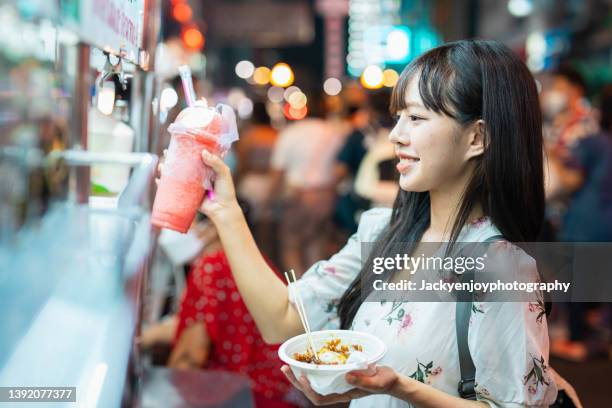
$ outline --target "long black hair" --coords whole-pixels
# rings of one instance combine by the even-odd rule
[[[485,149],[483,154],[475,158],[475,168],[464,192],[450,235],[451,245],[456,241],[474,206],[480,203],[484,213],[508,240],[514,242],[536,241],[543,223],[544,209],[543,153],[542,144],[542,121],[535,81],[524,63],[509,49],[499,42],[484,40],[463,40],[442,45],[423,54],[404,69],[391,97],[391,112],[398,112],[405,109],[405,97],[410,80],[418,76],[419,93],[427,109],[451,117],[464,126],[483,119],[485,126]],[[400,191],[395,201],[389,225],[382,231],[360,273],[341,298],[338,308],[342,329],[349,329],[362,301],[371,293],[373,280],[372,265],[374,257],[392,257],[399,242],[406,243],[410,253],[430,224],[430,204],[429,193]]]

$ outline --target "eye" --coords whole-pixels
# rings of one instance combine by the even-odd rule
[[[409,115],[410,122],[411,121],[415,121],[420,120],[423,118],[413,115]]]

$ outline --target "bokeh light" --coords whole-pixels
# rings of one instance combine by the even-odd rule
[[[273,86],[268,89],[267,94],[268,97],[270,101],[275,103],[279,103],[283,102],[284,96],[284,89],[278,86]]]
[[[261,85],[265,85],[269,83],[270,79],[270,74],[271,72],[269,68],[262,66],[257,68],[256,68],[253,75],[253,79],[256,84]]]
[[[300,109],[307,105],[307,98],[306,96],[303,92],[299,91],[291,94],[288,101],[292,108],[296,109]]]
[[[337,95],[341,92],[342,88],[342,84],[340,80],[332,77],[324,81],[323,88],[325,93],[331,96],[333,96]]]
[[[406,29],[396,28],[389,32],[387,36],[386,43],[386,52],[388,60],[395,61],[404,61],[408,57],[410,50],[410,38],[409,33]]]
[[[242,99],[239,101],[237,111],[238,112],[238,116],[242,119],[246,119],[250,117],[253,111],[253,102],[250,98],[246,97]]]
[[[383,85],[387,87],[394,87],[397,82],[399,78],[399,75],[395,70],[391,69],[387,69],[383,71]]]
[[[372,89],[377,89],[383,86],[384,78],[383,72],[380,67],[373,65],[369,65],[371,66],[366,67],[362,74],[360,79],[361,83],[365,88]]]
[[[200,31],[195,27],[190,27],[184,31],[182,37],[184,42],[187,47],[192,49],[197,50],[201,49],[204,45],[204,37]]]
[[[284,98],[288,103],[289,101],[289,99],[293,93],[301,91],[299,87],[295,86],[291,86],[287,88],[284,93]]]
[[[191,7],[186,3],[180,3],[176,4],[173,8],[172,14],[175,20],[181,23],[185,23],[192,19],[193,13]]]
[[[247,60],[243,60],[239,62],[238,62],[235,67],[235,72],[237,76],[243,79],[249,78],[250,77],[254,74],[255,68],[253,63]]]
[[[300,109],[289,108],[289,112],[290,114],[293,119],[296,120],[302,119],[306,117],[308,111],[307,106],[305,106]]]
[[[288,64],[284,63],[278,63],[272,68],[270,80],[272,84],[276,86],[285,87],[289,86],[293,83],[294,79],[294,75],[292,70]]]
[[[509,0],[507,6],[508,10],[513,16],[518,17],[524,17],[530,14],[533,10],[533,4],[532,0]]]
[[[293,105],[287,104],[286,103],[283,109],[283,112],[286,118],[290,120],[299,120],[305,118],[307,114],[308,110],[306,105],[300,108],[295,108],[291,106]]]
[[[527,38],[526,44],[527,62],[526,60],[527,65],[532,71],[537,72],[544,68],[544,61],[546,57],[547,47],[546,40],[544,34],[540,32],[532,32]]]
[[[171,87],[165,87],[161,93],[160,98],[160,105],[161,109],[170,109],[174,107],[178,102],[178,95],[176,91]]]
[[[227,101],[229,105],[238,110],[240,102],[246,97],[246,96],[244,92],[241,88],[237,87],[234,87],[229,90],[227,97]]]

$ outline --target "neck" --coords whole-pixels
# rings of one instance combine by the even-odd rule
[[[450,237],[451,232],[463,199],[463,194],[467,185],[467,179],[464,182],[458,183],[439,189],[430,191],[430,225],[426,233],[430,240],[438,242],[447,241]],[[469,222],[483,216],[482,206],[478,203],[473,206],[467,221]]]

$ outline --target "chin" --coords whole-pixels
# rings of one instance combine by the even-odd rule
[[[407,192],[423,192],[431,190],[424,183],[417,180],[414,180],[410,178],[405,178],[402,176],[400,176],[399,185],[400,189]]]

